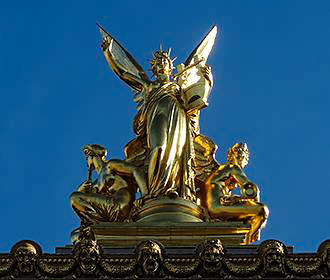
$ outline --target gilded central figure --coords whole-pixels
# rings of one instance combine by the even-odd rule
[[[171,197],[180,197],[194,201],[196,200],[194,161],[194,137],[199,133],[199,110],[207,105],[207,98],[213,84],[211,70],[205,63],[213,45],[216,33],[216,27],[214,27],[189,57],[184,65],[180,65],[178,73],[173,75],[174,65],[169,52],[160,50],[153,54],[151,65],[152,74],[155,79],[151,81],[139,65],[118,42],[102,29],[103,36],[102,49],[107,60],[115,73],[133,89],[136,94],[135,99],[138,103],[138,112],[134,120],[134,131],[138,137],[126,146],[126,160],[144,170],[147,175],[147,194],[142,193],[150,198],[165,194]]]

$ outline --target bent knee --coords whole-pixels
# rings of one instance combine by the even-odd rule
[[[81,192],[74,192],[70,195],[70,199],[71,205],[76,205],[81,199],[85,194]]]
[[[262,204],[260,206],[259,216],[261,216],[264,220],[268,219],[269,214],[269,210],[267,206]]]

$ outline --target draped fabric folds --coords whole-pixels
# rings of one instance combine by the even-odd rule
[[[195,200],[195,193],[193,163],[194,156],[193,139],[193,132],[190,126],[190,120],[181,103],[180,96],[180,88],[175,82],[169,82],[149,93],[146,97],[145,103],[136,116],[134,123],[134,129],[139,138],[143,138],[146,148],[143,156],[145,169],[148,170],[148,180],[149,194],[153,197],[172,191],[177,192],[180,197]]]

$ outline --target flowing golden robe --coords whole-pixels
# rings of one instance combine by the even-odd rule
[[[148,183],[149,193],[152,198],[171,191],[176,191],[180,197],[195,200],[194,174],[192,166],[194,155],[193,144],[193,132],[190,125],[190,119],[183,107],[180,96],[181,92],[180,87],[174,82],[167,82],[146,95],[145,103],[136,116],[134,123],[134,129],[138,137],[136,138],[144,144],[145,149],[139,157],[140,159],[145,158],[145,160],[141,160],[148,171]],[[134,154],[139,154],[135,149]]]

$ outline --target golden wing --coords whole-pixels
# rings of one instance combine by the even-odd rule
[[[203,59],[203,60],[205,64],[214,44],[217,33],[217,26],[213,26],[207,34],[192,52],[186,60],[184,64],[186,67],[196,62],[197,62],[196,58]]]
[[[208,77],[206,77],[203,71],[205,71],[206,62],[214,44],[217,32],[217,27],[213,26],[206,36],[202,40],[192,52],[186,60],[185,63],[178,66],[178,70],[179,76],[178,83],[183,90],[183,97],[185,108],[188,110],[201,109],[208,106],[208,102],[207,101],[213,84],[212,79],[212,75],[209,67],[207,69],[209,72]]]

